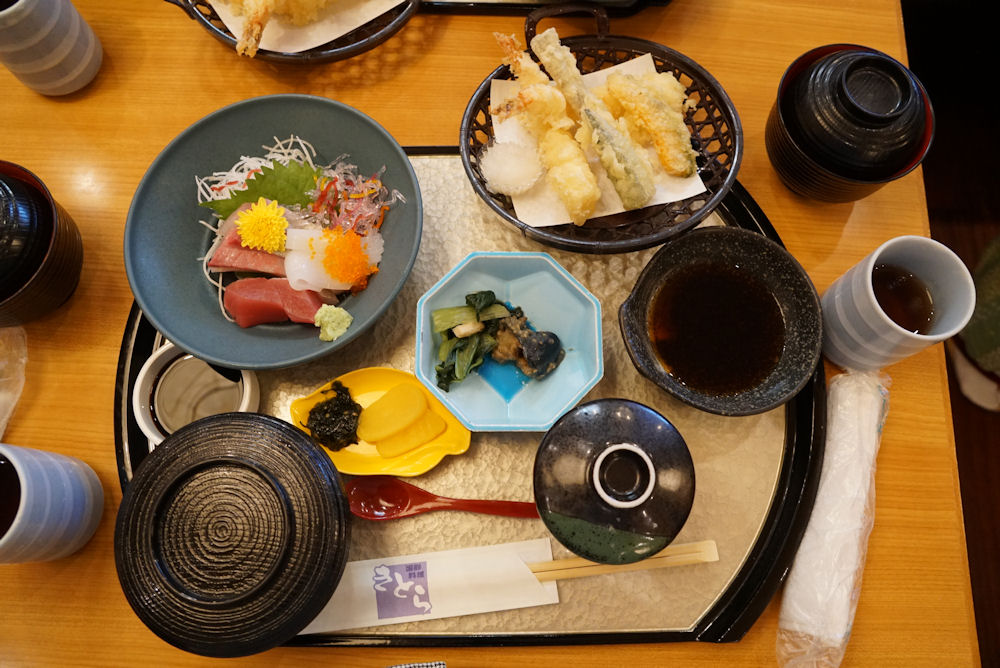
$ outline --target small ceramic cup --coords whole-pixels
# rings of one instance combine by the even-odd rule
[[[846,369],[861,370],[877,370],[901,360],[937,342],[950,338],[962,330],[972,315],[975,305],[975,289],[972,277],[962,260],[943,244],[922,236],[900,236],[887,241],[840,277],[824,293],[821,300],[824,326],[823,354],[832,362]]]
[[[219,370],[166,341],[146,361],[140,369],[133,391],[132,400],[133,413],[138,425],[153,446],[158,445],[165,438],[181,427],[209,415],[232,412],[255,412],[259,406],[259,385],[255,372],[247,370]]]
[[[96,531],[103,511],[103,491],[98,477],[88,465],[77,458],[50,452],[0,443],[0,563],[14,563],[52,560],[70,555],[84,546]]]
[[[929,149],[933,135],[934,117],[928,96],[922,85],[906,67],[886,54],[867,47],[849,44],[831,44],[814,49],[797,58],[783,75],[765,130],[765,144],[770,161],[784,184],[797,194],[821,201],[846,202],[863,198],[918,166]]]
[[[100,68],[103,58],[101,43],[70,0],[0,0],[0,61],[25,85],[44,95],[63,95],[77,91],[92,81]]]
[[[70,216],[54,199],[39,178],[21,166],[0,159],[0,327],[19,325],[39,318],[58,308],[72,296],[80,279],[83,257],[83,245],[79,230]]]

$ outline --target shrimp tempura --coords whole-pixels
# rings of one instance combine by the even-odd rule
[[[244,17],[243,31],[236,44],[236,49],[239,54],[253,57],[257,52],[263,30],[274,15],[288,20],[295,25],[304,25],[317,19],[321,10],[333,0],[233,0],[238,10]]]
[[[558,196],[575,224],[582,225],[590,216],[601,196],[596,177],[590,167],[583,150],[570,131],[575,125],[567,115],[566,99],[524,50],[520,49],[516,37],[494,33],[496,39],[505,52],[505,60],[520,85],[516,97],[492,107],[490,113],[501,119],[516,115],[522,124],[538,141],[540,161],[545,168],[546,181]]]
[[[270,0],[242,0],[242,9],[244,16],[244,23],[243,32],[236,45],[236,51],[241,55],[252,57],[256,54],[264,27],[270,18],[274,3]]]

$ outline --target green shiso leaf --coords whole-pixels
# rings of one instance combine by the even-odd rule
[[[286,205],[298,204],[304,206],[311,202],[312,198],[308,193],[315,189],[315,182],[320,170],[306,164],[292,161],[287,166],[274,161],[271,166],[264,166],[261,172],[248,179],[246,189],[234,192],[228,199],[204,202],[200,205],[211,209],[221,218],[225,219],[243,204],[254,203],[261,197]]]

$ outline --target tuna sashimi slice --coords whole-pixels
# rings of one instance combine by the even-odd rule
[[[290,321],[313,324],[315,313],[323,303],[318,293],[311,291],[297,291],[291,288],[286,278],[273,278],[255,277],[236,280],[227,286],[224,295],[224,306],[240,327],[249,327],[265,323]]]
[[[235,271],[255,272],[275,276],[285,276],[284,257],[260,250],[242,247],[237,228],[233,227],[226,235],[209,260],[208,267],[216,272]]]

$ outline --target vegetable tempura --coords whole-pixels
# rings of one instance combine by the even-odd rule
[[[666,172],[674,176],[685,177],[695,173],[697,155],[691,145],[691,136],[684,120],[683,112],[686,96],[684,89],[670,73],[647,74],[640,77],[615,73],[608,77],[604,98],[610,108],[628,123],[632,136],[641,141],[647,141],[655,147],[658,159]]]
[[[618,124],[602,100],[586,89],[575,59],[569,48],[561,44],[555,29],[550,28],[532,38],[531,49],[542,62],[564,95],[573,113],[579,117],[581,125],[577,138],[585,145],[594,148],[625,208],[630,209],[640,208],[649,202],[655,191],[652,169],[639,147],[624,128]]]

